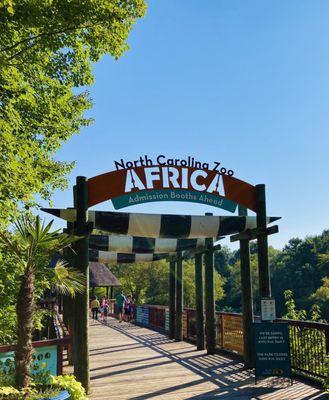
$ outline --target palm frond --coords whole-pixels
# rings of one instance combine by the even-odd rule
[[[58,293],[69,296],[74,297],[76,293],[84,293],[86,286],[86,279],[85,275],[75,269],[68,267],[68,264],[64,260],[59,260],[56,264],[55,268],[50,269],[50,282],[52,286]]]

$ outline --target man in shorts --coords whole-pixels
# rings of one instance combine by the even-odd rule
[[[121,291],[116,297],[116,302],[118,309],[119,321],[121,324],[123,315],[125,300],[126,302],[126,298],[123,294],[123,291]]]

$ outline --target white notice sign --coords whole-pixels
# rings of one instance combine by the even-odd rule
[[[275,300],[274,298],[262,298],[261,301],[261,317],[262,321],[272,321],[276,319],[276,315]]]

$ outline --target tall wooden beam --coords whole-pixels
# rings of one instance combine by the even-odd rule
[[[204,350],[205,346],[204,318],[204,311],[203,288],[203,269],[202,260],[203,254],[198,252],[195,256],[195,283],[196,305],[196,316],[197,350]]]
[[[175,328],[176,308],[176,277],[175,279],[176,273],[176,263],[174,260],[170,260],[169,265],[169,338],[174,340],[175,336]]]
[[[205,310],[206,322],[205,326],[206,332],[206,348],[208,354],[214,354],[216,346],[215,316],[214,284],[214,266],[213,243],[213,238],[206,238],[205,242],[206,248],[204,257],[205,265]],[[211,214],[205,214],[208,215],[213,215]]]
[[[257,238],[258,258],[259,285],[260,297],[271,297],[270,274],[268,260],[268,240],[266,230],[267,223],[266,222],[266,207],[265,186],[264,184],[260,184],[256,186],[256,197],[257,219],[257,228],[262,229],[262,233],[259,234]]]
[[[183,341],[183,326],[182,322],[183,316],[183,265],[182,254],[180,251],[177,256],[176,271],[176,314],[175,337],[175,341]]]
[[[85,275],[85,280],[86,284],[84,292],[76,294],[75,299],[74,328],[73,335],[73,348],[74,374],[79,382],[81,382],[87,393],[89,393],[90,385],[89,362],[89,347],[88,338],[89,316],[89,266],[87,218],[88,201],[87,192],[87,182],[85,177],[79,176],[76,181],[75,202],[75,207],[77,211],[77,216],[75,230],[75,235],[82,237],[74,245],[74,249],[76,253],[75,262],[75,267]]]
[[[242,301],[243,329],[244,353],[244,363],[245,367],[250,368],[254,367],[253,354],[253,308],[252,285],[252,281],[250,265],[250,257],[249,240],[247,239],[239,240],[240,244],[240,257],[241,279]],[[240,205],[238,209],[240,216],[247,216],[247,209]]]

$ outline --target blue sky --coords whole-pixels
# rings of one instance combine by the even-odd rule
[[[329,198],[329,4],[327,0],[260,1],[256,0],[209,0],[205,2],[196,1],[148,0],[148,12],[143,20],[138,21],[129,38],[130,49],[118,62],[107,56],[94,66],[95,84],[89,89],[95,105],[90,114],[96,120],[92,126],[84,129],[63,146],[56,156],[61,160],[76,160],[76,166],[69,178],[70,188],[65,192],[56,191],[52,199],[57,207],[72,207],[71,187],[77,175],[94,176],[114,169],[113,159],[134,159],[144,154],[151,156],[159,154],[180,158],[190,155],[202,161],[218,160],[225,166],[234,170],[235,176],[252,184],[265,183],[267,191],[267,206],[269,215],[281,216],[280,233],[270,237],[269,243],[280,248],[291,238],[320,233],[329,227],[326,211]],[[225,214],[219,209],[188,203],[157,203],[129,207],[127,211],[201,214],[212,211],[215,215]],[[112,209],[111,203],[104,203],[96,209]]]

